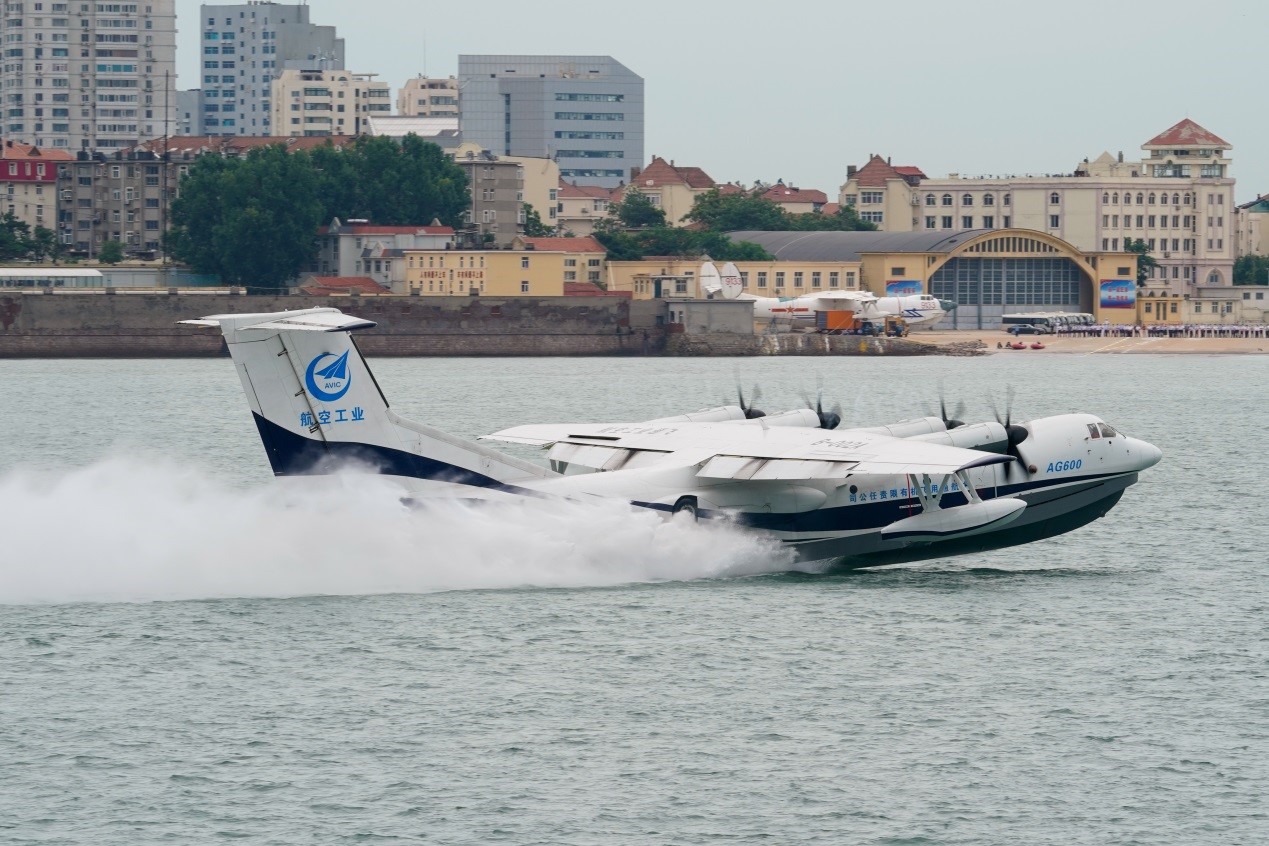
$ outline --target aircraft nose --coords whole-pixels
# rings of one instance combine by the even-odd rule
[[[1138,457],[1141,463],[1141,469],[1146,469],[1154,466],[1160,462],[1162,458],[1162,451],[1157,447],[1147,442],[1134,439],[1133,438],[1131,448],[1133,454]]]
[[[957,308],[957,303],[953,301],[940,299],[939,304],[943,311],[950,312]]]

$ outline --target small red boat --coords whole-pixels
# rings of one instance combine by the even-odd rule
[[[1030,349],[1044,349],[1045,345],[1041,342],[1036,341],[1030,344]]]
[[[1014,341],[1008,345],[1008,348],[1016,350],[1022,350],[1027,348],[1027,345],[1023,342],[1018,341]]]

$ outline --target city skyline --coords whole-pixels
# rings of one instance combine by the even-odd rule
[[[779,180],[836,195],[850,165],[862,166],[873,152],[918,167],[931,176],[1070,172],[1080,160],[1108,152],[1138,159],[1142,143],[1186,116],[1230,141],[1239,203],[1269,192],[1269,153],[1254,146],[1269,128],[1269,118],[1255,107],[1257,39],[1269,19],[1269,6],[1241,0],[1203,11],[1201,30],[1181,22],[1195,20],[1193,6],[1176,1],[1111,4],[1074,0],[1048,12],[997,0],[962,6],[917,0],[900,10],[806,1],[778,6],[745,2],[731,5],[725,18],[707,9],[650,0],[630,14],[606,6],[584,15],[539,11],[526,18],[522,6],[496,0],[484,3],[478,27],[463,6],[431,7],[425,15],[403,0],[374,0],[373,12],[331,0],[311,0],[312,22],[336,27],[347,45],[347,69],[375,74],[395,90],[415,75],[456,76],[458,54],[609,54],[646,79],[646,159],[655,154],[704,169],[717,181]],[[178,72],[182,89],[197,85],[197,2],[178,0]]]

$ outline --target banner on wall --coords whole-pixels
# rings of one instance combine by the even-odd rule
[[[1135,280],[1123,279],[1102,279],[1100,283],[1100,309],[1135,309],[1136,303],[1136,287]]]
[[[920,280],[887,280],[885,287],[887,297],[900,297],[918,295],[922,294],[922,284]]]

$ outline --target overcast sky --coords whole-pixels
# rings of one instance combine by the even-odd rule
[[[717,181],[776,181],[825,190],[834,200],[849,164],[862,165],[873,152],[919,167],[929,176],[1069,172],[1079,160],[1106,151],[1140,159],[1140,144],[1187,116],[1231,143],[1239,202],[1269,191],[1269,64],[1262,44],[1269,33],[1269,1],[1003,0],[852,0],[567,2],[488,0],[440,3],[406,0],[310,0],[312,22],[336,27],[346,42],[348,70],[378,74],[396,90],[412,75],[455,75],[458,54],[610,54],[646,79],[646,154],[701,167]],[[194,88],[199,78],[198,2],[177,0],[179,85]]]

